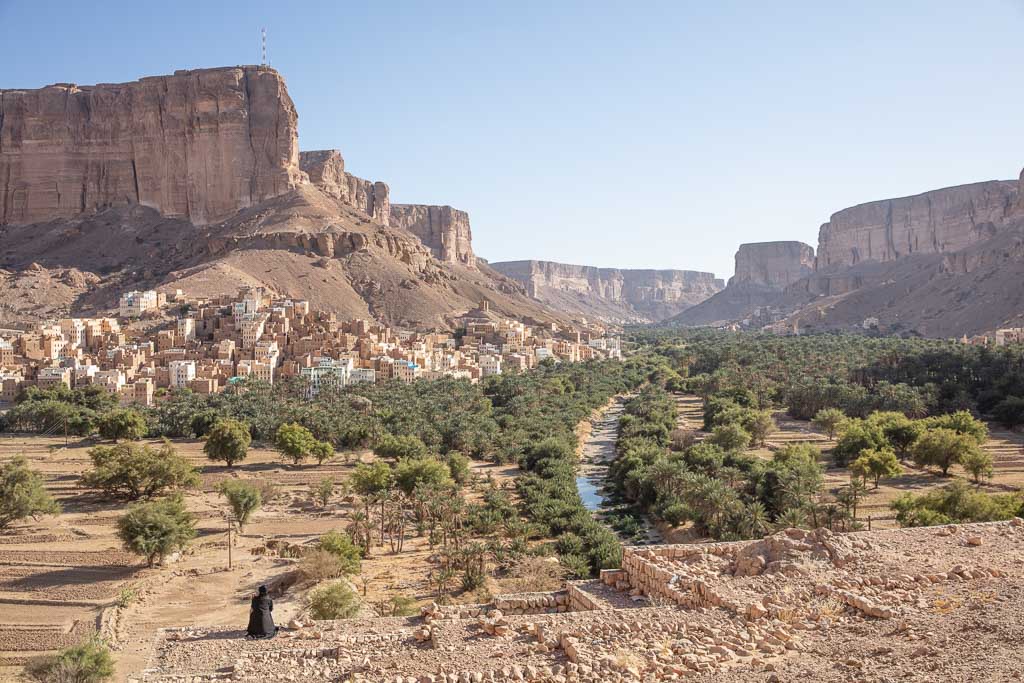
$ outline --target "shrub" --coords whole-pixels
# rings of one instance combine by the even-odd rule
[[[118,520],[118,535],[127,550],[145,557],[151,568],[158,559],[162,562],[166,555],[185,548],[190,540],[195,537],[195,518],[186,510],[180,494],[163,500],[136,504],[129,508],[128,512]]]
[[[309,599],[309,608],[311,617],[316,620],[348,619],[354,617],[358,614],[360,605],[359,599],[355,592],[344,583],[336,582],[319,588],[311,592]]]
[[[721,448],[726,451],[740,451],[746,448],[751,442],[751,434],[738,424],[731,423],[716,426],[708,440],[708,442]]]
[[[1024,423],[1024,398],[1017,396],[1007,396],[994,406],[992,411],[994,418],[1006,427],[1011,429]]]
[[[143,438],[148,430],[147,423],[143,416],[134,410],[128,409],[112,410],[98,419],[98,431],[102,437],[116,442],[122,440],[138,440]]]
[[[446,455],[446,459],[451,479],[461,486],[469,480],[470,472],[470,459],[463,454],[457,451],[451,451]]]
[[[284,423],[277,429],[274,441],[276,448],[288,459],[297,465],[304,461],[312,453],[318,442],[310,431],[298,423]]]
[[[321,507],[326,507],[334,493],[335,485],[333,478],[324,478],[316,484],[311,486],[314,499],[318,502]]]
[[[143,444],[120,444],[112,446],[98,446],[88,451],[93,463],[93,470],[82,475],[82,486],[101,490],[108,495],[134,500],[156,496],[169,489],[196,487],[200,481],[198,473],[184,457],[178,455],[169,442],[165,441],[158,450]]]
[[[318,441],[311,447],[311,454],[318,464],[318,465],[322,465],[329,460],[334,457],[335,453],[334,447],[329,441]]]
[[[35,658],[27,663],[25,669],[29,678],[44,683],[100,683],[111,679],[114,674],[114,661],[109,649],[103,641],[95,637],[79,644],[62,650],[56,654]]]
[[[390,434],[384,434],[374,446],[373,451],[378,456],[396,459],[409,458],[424,458],[430,453],[422,440],[416,436],[408,435],[397,436]]]
[[[675,451],[683,451],[693,446],[696,441],[696,437],[694,431],[689,429],[677,428],[670,433],[670,448]]]
[[[306,582],[315,583],[330,579],[336,579],[346,575],[346,568],[344,562],[336,555],[326,550],[318,548],[302,554],[298,567],[298,573],[301,579]]]
[[[422,457],[420,458],[404,458],[399,461],[394,474],[396,486],[408,495],[412,495],[417,486],[421,484],[427,487],[436,488],[445,488],[451,485],[451,480],[448,467],[440,461],[430,457]]]
[[[204,447],[204,451],[210,460],[225,462],[229,468],[235,463],[245,459],[251,442],[251,437],[248,426],[244,422],[228,419],[216,421],[209,431]]]
[[[834,462],[837,467],[846,467],[848,463],[856,459],[864,450],[885,448],[889,445],[882,430],[877,424],[870,423],[863,420],[858,419],[847,421],[844,425],[842,433],[832,453]]]
[[[561,555],[558,561],[564,569],[569,579],[585,579],[590,577],[591,573],[590,563],[586,556],[577,554]]]
[[[360,571],[362,555],[360,548],[355,545],[347,533],[331,531],[320,537],[320,548],[332,554],[340,560],[343,572],[347,574],[356,574]]]
[[[60,507],[45,489],[40,475],[29,468],[27,460],[23,456],[18,456],[0,466],[0,530],[15,522],[30,517],[36,517],[47,514],[59,514]]]
[[[1022,500],[1020,494],[1010,495],[992,495],[973,490],[962,480],[957,480],[940,489],[919,495],[905,493],[890,504],[901,526],[928,526],[941,524],[995,521],[1009,519],[1020,511]]]
[[[969,451],[961,456],[960,461],[961,466],[971,475],[976,484],[980,485],[982,479],[990,479],[993,475],[993,458],[991,454],[979,448]]]
[[[263,504],[259,488],[249,482],[237,480],[228,480],[221,483],[218,490],[227,500],[233,515],[237,521],[240,530],[247,524],[253,514]]]

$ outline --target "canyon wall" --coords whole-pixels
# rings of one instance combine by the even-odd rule
[[[309,176],[310,181],[327,194],[366,214],[382,225],[389,226],[391,211],[390,211],[389,188],[385,182],[364,180],[346,172],[344,159],[338,150],[320,150],[300,153],[300,169]]]
[[[780,291],[800,279],[810,274],[814,267],[814,249],[809,245],[796,241],[776,241],[770,242],[741,244],[735,256],[735,273],[729,282],[730,286],[744,284],[754,285]]]
[[[530,296],[556,307],[568,308],[573,301],[564,295],[574,295],[584,313],[586,304],[592,314],[608,318],[620,318],[631,312],[638,318],[657,320],[664,319],[706,299],[722,289],[723,282],[715,278],[713,273],[679,270],[655,270],[600,268],[543,261],[526,260],[488,264],[491,268],[525,285]],[[619,308],[607,308],[608,304]]]
[[[1002,222],[1021,204],[1020,183],[1012,181],[989,181],[936,190],[908,197],[871,202],[845,209],[836,213],[820,229],[817,268],[850,266],[866,260],[885,262],[920,253],[946,253],[955,252],[994,236]]]
[[[476,258],[472,249],[472,236],[468,213],[448,206],[439,206],[408,204],[391,204],[390,209],[390,225],[413,233],[442,261],[476,267]]]
[[[0,224],[26,224],[74,216],[112,206],[137,203],[157,209],[162,215],[187,219],[196,224],[217,222],[246,207],[286,192],[305,181],[298,164],[297,114],[282,77],[269,67],[244,66],[175,72],[172,76],[147,77],[131,83],[89,85],[57,84],[34,90],[0,90]]]

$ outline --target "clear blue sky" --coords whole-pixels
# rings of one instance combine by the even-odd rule
[[[984,179],[1016,177],[1024,163],[1024,87],[1024,0],[856,2],[473,2],[169,2],[0,0],[0,88],[40,86],[54,82],[114,82],[190,68],[258,62],[258,27],[268,26],[270,62],[283,73],[299,110],[301,149],[339,148],[351,173],[390,183],[393,201],[450,204],[471,212],[476,253],[491,260],[536,258],[603,266],[701,269],[731,275],[735,248],[742,242],[795,238],[816,245],[818,227],[832,212],[857,203]]]

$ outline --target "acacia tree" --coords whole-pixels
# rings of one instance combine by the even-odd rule
[[[162,562],[165,556],[177,550],[184,549],[190,540],[196,536],[195,517],[187,511],[180,494],[165,499],[136,504],[129,508],[128,512],[118,520],[118,535],[127,550],[145,557],[149,566],[153,567],[157,560]]]
[[[860,456],[850,464],[850,471],[852,475],[861,477],[865,481],[869,478],[873,479],[875,489],[879,487],[880,478],[897,476],[903,471],[894,452],[888,448],[880,449],[867,449],[861,452]]]
[[[112,410],[98,419],[98,431],[102,437],[117,442],[121,440],[138,440],[143,438],[148,430],[145,418],[134,410],[129,409]]]
[[[295,422],[282,424],[278,429],[275,435],[275,446],[281,451],[283,455],[297,465],[306,459],[312,453],[318,442],[310,431],[301,425]]]
[[[979,448],[976,448],[962,455],[960,461],[961,466],[971,475],[975,483],[980,486],[982,479],[990,479],[993,475],[993,458],[989,453]]]
[[[60,507],[45,489],[40,475],[29,468],[27,460],[22,456],[18,456],[0,466],[0,531],[15,522],[30,517],[34,518],[47,514],[59,514]]]
[[[200,480],[197,472],[188,461],[177,453],[168,440],[157,450],[146,444],[120,444],[112,446],[98,446],[88,451],[94,468],[81,477],[82,486],[103,490],[108,495],[134,500],[153,497],[168,489],[179,488],[192,488],[198,485]]]
[[[204,447],[204,451],[210,460],[225,462],[229,468],[235,463],[245,459],[251,442],[251,437],[248,426],[243,422],[231,419],[217,420],[209,431]]]
[[[830,440],[833,440],[837,430],[846,419],[845,414],[840,410],[836,408],[825,408],[817,412],[812,420],[812,424],[817,428],[825,432]]]
[[[960,433],[948,428],[938,428],[926,431],[913,446],[912,455],[915,463],[921,466],[934,466],[939,468],[944,476],[948,476],[948,470],[954,464],[977,458],[981,449],[973,436],[966,433]]]
[[[219,491],[226,499],[234,517],[238,523],[240,532],[263,502],[259,487],[244,481],[231,479],[223,482],[219,487]]]

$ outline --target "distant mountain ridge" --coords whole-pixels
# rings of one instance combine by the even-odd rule
[[[715,278],[713,273],[685,270],[671,270],[601,268],[535,260],[490,263],[490,267],[524,285],[529,295],[550,306],[574,315],[618,322],[656,322],[670,317],[706,299],[723,288],[725,282]]]

